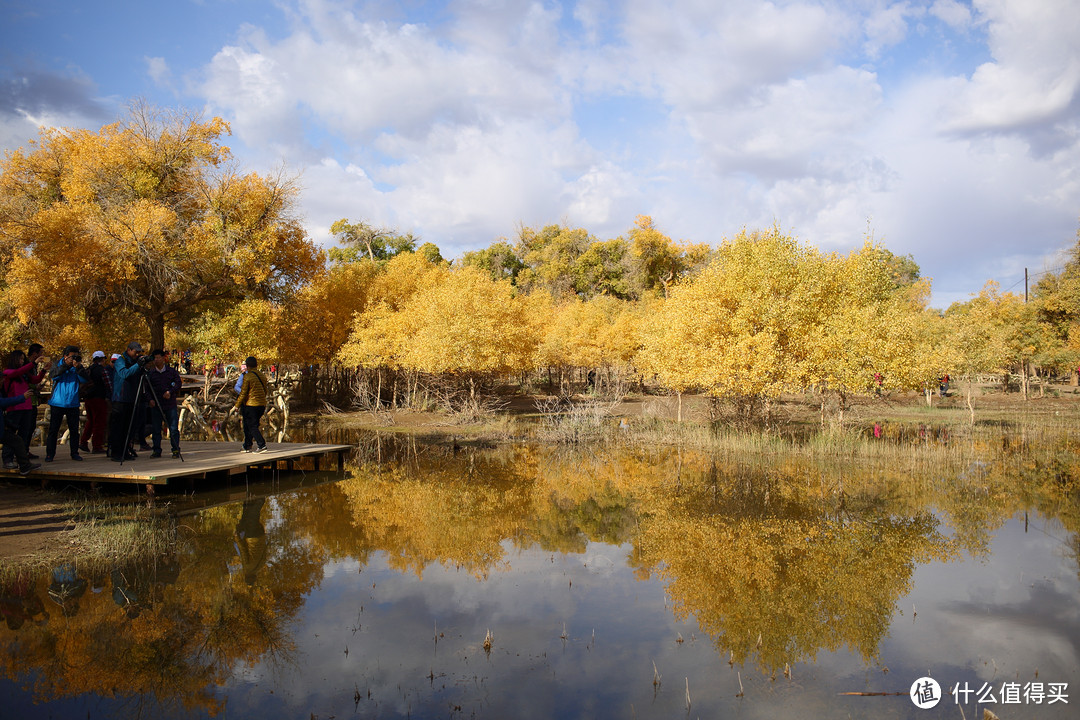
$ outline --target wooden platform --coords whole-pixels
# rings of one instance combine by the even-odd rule
[[[45,462],[41,459],[33,461],[42,463],[42,467],[30,473],[30,477],[53,481],[113,482],[163,485],[175,478],[204,478],[215,474],[224,476],[246,472],[248,468],[284,465],[286,469],[292,469],[296,462],[304,458],[314,458],[314,470],[344,470],[344,455],[354,448],[350,445],[338,445],[299,443],[268,443],[268,451],[264,453],[244,453],[237,442],[182,442],[181,450],[184,460],[171,458],[171,449],[166,446],[161,458],[150,458],[150,451],[139,451],[137,459],[125,461],[122,465],[106,456],[82,453],[83,461],[71,460],[68,446],[59,449],[55,461]],[[34,446],[31,451],[43,456],[44,447]],[[17,470],[0,470],[4,475],[17,476]],[[323,459],[328,455],[336,455],[331,463]]]

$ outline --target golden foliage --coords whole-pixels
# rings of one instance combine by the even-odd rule
[[[0,165],[0,230],[9,285],[8,298],[24,323],[34,323],[50,341],[72,323],[105,324],[117,315],[136,316],[144,325],[154,346],[163,344],[165,325],[183,325],[209,304],[246,298],[282,299],[317,273],[325,260],[290,213],[296,189],[289,179],[237,173],[225,165],[230,153],[220,141],[230,128],[220,117],[208,121],[183,113],[165,113],[137,104],[125,120],[94,131],[45,129],[28,150],[11,153]]]
[[[534,312],[535,300],[515,293],[509,281],[495,281],[474,266],[451,270],[443,264],[431,264],[423,256],[405,252],[389,261],[385,274],[374,283],[373,302],[357,316],[352,334],[338,354],[339,361],[347,365],[393,368],[454,375],[521,371],[533,368],[538,335],[538,313]]]

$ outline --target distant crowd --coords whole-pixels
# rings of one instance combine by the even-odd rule
[[[44,439],[45,462],[54,461],[62,424],[67,424],[71,460],[83,461],[83,454],[107,454],[115,463],[137,459],[139,451],[150,451],[150,458],[162,458],[162,428],[166,428],[173,459],[181,459],[178,401],[183,391],[183,380],[168,351],[158,348],[145,355],[140,341],[130,341],[122,353],[93,352],[85,364],[79,346],[66,345],[55,362],[46,356],[42,345],[34,342],[25,351],[18,349],[8,354],[0,384],[0,409],[3,413],[2,457],[4,468],[25,475],[41,467],[39,456],[30,450],[38,418],[39,385],[48,377],[51,388],[48,395],[49,420]],[[264,452],[268,449],[259,428],[268,395],[268,382],[255,357],[249,356],[241,365],[241,375],[235,386],[237,397],[233,408],[241,413],[244,432],[243,452]],[[182,359],[184,370],[191,372],[191,357]],[[81,408],[85,408],[86,420],[80,431]]]

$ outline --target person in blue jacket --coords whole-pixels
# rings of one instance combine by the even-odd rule
[[[0,423],[2,430],[0,440],[6,449],[10,448],[13,452],[18,464],[19,473],[24,476],[41,467],[41,463],[32,463],[25,444],[17,432],[5,423]],[[33,388],[29,388],[22,394],[0,398],[0,411],[19,404],[32,398],[34,392]]]
[[[88,380],[82,364],[81,352],[77,346],[70,345],[64,348],[63,357],[50,371],[52,390],[49,401],[50,411],[50,421],[46,439],[46,461],[52,461],[55,456],[57,441],[61,422],[66,419],[69,435],[71,458],[78,461],[83,459],[79,453],[80,385]]]
[[[131,422],[136,396],[143,374],[143,368],[148,358],[142,354],[142,346],[137,340],[129,342],[125,351],[114,361],[113,366],[115,371],[109,431],[109,452],[111,460],[121,462],[126,459],[133,459],[138,456],[130,446],[132,433]]]

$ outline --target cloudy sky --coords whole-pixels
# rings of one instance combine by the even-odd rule
[[[666,0],[470,0],[371,2],[340,0],[175,0],[169,3],[56,0],[0,0],[0,149],[22,146],[43,125],[98,127],[123,115],[132,97],[222,116],[233,125],[228,143],[244,166],[267,173],[283,164],[302,179],[301,209],[313,240],[330,245],[329,224],[342,217],[414,232],[452,257],[516,233],[519,227],[565,222],[606,240],[625,233],[643,213],[674,239],[716,243],[744,228],[779,227],[826,251],[857,246],[868,231],[895,253],[912,255],[934,282],[935,306],[966,298],[991,278],[1022,294],[1024,267],[1034,274],[1061,266],[1061,251],[1075,243],[1080,211],[1080,6],[1076,0]]]

